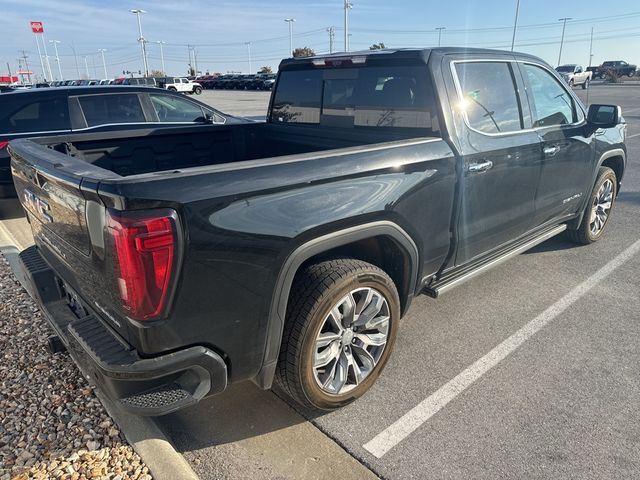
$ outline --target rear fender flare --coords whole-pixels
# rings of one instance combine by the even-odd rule
[[[419,270],[418,260],[419,256],[417,247],[409,235],[398,225],[389,221],[379,221],[348,228],[318,237],[296,248],[285,260],[278,275],[275,285],[267,322],[265,347],[262,367],[254,379],[255,383],[262,388],[271,388],[277,364],[286,316],[287,305],[291,287],[296,273],[302,264],[310,258],[337,247],[369,238],[384,236],[392,238],[405,250],[409,257],[409,276],[410,282],[406,297],[403,303],[406,309],[410,304],[414,294]]]

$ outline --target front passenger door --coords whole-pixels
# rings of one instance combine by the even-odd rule
[[[533,126],[537,131],[542,141],[542,169],[535,201],[536,223],[540,225],[576,213],[591,182],[594,154],[592,133],[586,134],[584,113],[566,87],[548,70],[543,66],[530,63],[521,63],[521,67],[527,87],[527,94],[531,108]]]

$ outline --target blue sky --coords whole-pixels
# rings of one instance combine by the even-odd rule
[[[164,41],[165,63],[169,74],[186,75],[189,53],[187,45],[195,45],[199,70],[215,72],[248,71],[248,52],[245,42],[251,42],[252,70],[264,65],[275,67],[289,51],[288,27],[283,19],[294,17],[294,47],[309,46],[319,53],[329,51],[328,26],[335,26],[335,49],[343,50],[343,12],[341,0],[272,0],[174,0],[170,1],[132,0],[81,1],[77,0],[0,0],[0,30],[3,34],[0,44],[0,72],[6,74],[6,62],[15,71],[20,51],[25,49],[31,67],[38,75],[41,71],[34,37],[29,28],[30,19],[44,22],[46,40],[57,40],[64,78],[74,78],[85,72],[84,55],[92,78],[103,78],[102,61],[97,49],[104,49],[109,78],[117,76],[124,70],[138,71],[142,66],[136,19],[129,9],[140,8],[149,12],[142,17],[144,37],[149,41],[149,62],[152,69],[161,69],[160,50],[155,41]],[[354,6],[350,13],[351,50],[366,49],[372,43],[383,42],[389,47],[434,46],[438,39],[435,27],[444,26],[441,44],[506,48],[510,47],[516,0],[454,0],[444,1],[416,0],[352,0]],[[607,59],[623,59],[636,64],[640,63],[640,2],[636,0],[564,0],[521,0],[516,49],[537,55],[554,65],[557,61],[562,25],[557,18],[574,17],[567,24],[562,63],[588,63],[590,30],[594,28],[593,63],[598,64]],[[53,44],[47,43],[48,54],[53,57]],[[57,65],[51,57],[51,68],[57,75]],[[78,71],[72,48],[78,53]]]

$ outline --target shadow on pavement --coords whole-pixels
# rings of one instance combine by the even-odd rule
[[[0,220],[13,219],[24,217],[24,211],[17,198],[7,198],[5,199],[0,199]]]
[[[260,436],[288,428],[297,424],[304,423],[307,419],[298,413],[271,391],[263,391],[250,382],[230,385],[224,393],[207,398],[190,408],[157,419],[159,424],[175,442],[179,450],[199,449],[213,445],[221,445]]]

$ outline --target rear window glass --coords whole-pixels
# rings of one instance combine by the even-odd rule
[[[36,100],[28,100],[26,95],[18,94],[12,98],[1,98],[0,103],[0,133],[16,133],[45,132],[70,129],[66,97],[62,97]]]
[[[88,127],[110,124],[127,123],[142,123],[146,121],[140,101],[137,94],[108,94],[104,95],[91,95],[78,97],[81,105]]]
[[[280,74],[277,91],[275,95],[270,121],[274,123],[293,123],[364,127],[389,127],[429,129],[437,132],[437,119],[432,87],[428,78],[426,66],[397,66],[395,67],[365,67],[285,71]]]

